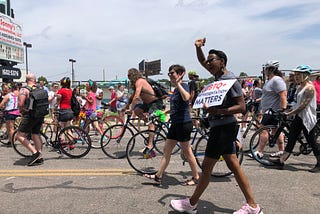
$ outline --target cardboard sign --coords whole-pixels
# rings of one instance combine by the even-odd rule
[[[235,79],[232,79],[228,80],[223,80],[214,82],[204,87],[201,92],[197,97],[193,106],[194,109],[201,108],[203,107],[203,103],[207,103],[208,107],[221,105],[227,93],[232,86],[237,80]]]

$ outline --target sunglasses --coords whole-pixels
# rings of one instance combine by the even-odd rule
[[[206,63],[210,63],[216,61],[217,60],[221,60],[218,58],[209,58],[211,59],[207,59]]]

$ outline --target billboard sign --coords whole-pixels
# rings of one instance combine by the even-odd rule
[[[145,70],[148,72],[154,74],[152,75],[159,74],[161,70],[161,60],[154,60],[156,61],[146,62],[145,65]]]
[[[5,66],[0,66],[0,74],[1,78],[16,79],[20,79],[21,77],[21,70],[18,68],[11,67]]]
[[[13,61],[11,62],[23,63],[24,59],[23,45],[22,38],[22,26],[16,23],[14,19],[4,14],[0,13],[0,60]]]

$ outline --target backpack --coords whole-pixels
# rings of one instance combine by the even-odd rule
[[[33,118],[42,118],[48,114],[49,114],[49,107],[48,94],[45,90],[38,87],[33,88],[28,86],[26,88],[30,91],[28,101],[27,99],[26,105],[27,103],[26,107],[30,116]]]
[[[72,95],[71,100],[71,108],[73,112],[74,116],[78,116],[80,112],[81,109],[80,104],[77,99],[76,96]]]
[[[167,89],[161,84],[149,78],[148,77],[147,81],[151,86],[153,88],[155,95],[153,95],[159,98],[164,99],[168,96],[168,92],[164,89]]]

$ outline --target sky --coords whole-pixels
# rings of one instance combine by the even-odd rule
[[[280,69],[291,69],[300,64],[307,64],[316,69],[320,69],[320,0],[314,0],[204,0],[66,0],[11,0],[11,6],[14,10],[16,22],[23,26],[23,41],[32,44],[32,48],[28,48],[28,65],[29,71],[53,81],[59,80],[65,76],[71,77],[71,63],[68,59],[75,59],[74,68],[75,80],[85,81],[89,79],[100,81],[112,80],[126,77],[128,69],[134,67],[138,68],[138,64],[143,60],[150,61],[161,59],[161,75],[154,76],[154,80],[167,78],[169,65],[178,64],[185,66],[186,70],[195,70],[201,78],[207,78],[211,75],[200,66],[196,56],[194,43],[196,39],[205,37],[207,41],[203,49],[206,56],[210,49],[216,49],[224,51],[228,57],[227,68],[238,76],[242,71],[252,76],[260,76],[262,64],[269,60],[280,60]],[[18,67],[25,68],[25,64],[19,64]]]

